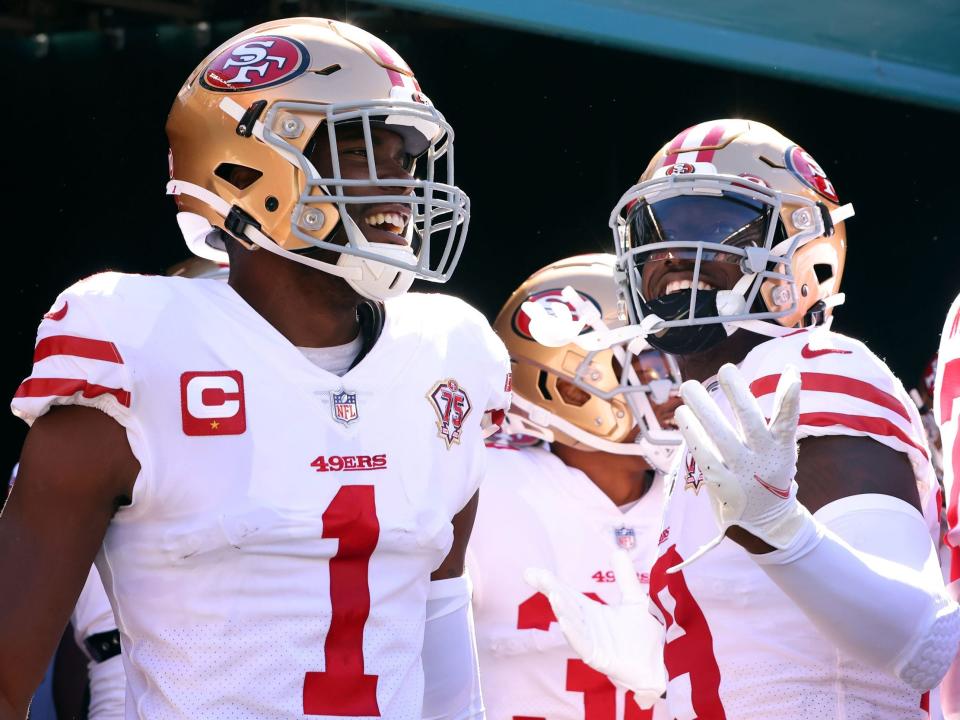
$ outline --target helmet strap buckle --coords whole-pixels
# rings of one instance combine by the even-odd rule
[[[245,233],[247,226],[251,226],[260,231],[262,226],[251,216],[239,207],[234,204],[226,216],[224,225],[227,232],[239,242],[248,250],[253,250],[257,248],[256,244],[246,240]]]

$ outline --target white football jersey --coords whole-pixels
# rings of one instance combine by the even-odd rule
[[[619,603],[620,596],[611,567],[611,553],[619,545],[628,551],[645,586],[654,560],[663,499],[663,485],[659,476],[641,500],[624,514],[583,472],[567,466],[543,447],[519,449],[494,445],[489,451],[488,467],[476,520],[467,553],[469,572],[474,585],[473,604],[484,702],[489,720],[537,718],[552,720],[666,720],[665,709],[644,712],[606,677],[583,663],[565,641],[547,599],[522,580],[527,567],[548,568],[562,580],[600,602]]]
[[[667,627],[664,657],[669,679],[667,695],[671,718],[709,720],[903,720],[925,718],[926,699],[897,679],[865,665],[837,649],[828,637],[824,637],[739,545],[729,539],[679,573],[666,573],[717,535],[718,530],[702,475],[689,453],[684,453],[676,470],[667,478],[668,494],[658,558],[651,574],[651,609]],[[758,345],[739,366],[768,418],[781,369],[792,364],[802,373],[798,438],[832,435],[867,436],[910,457],[932,538],[937,536],[936,480],[929,463],[924,430],[915,405],[887,367],[860,342],[824,329],[802,330]],[[716,382],[704,383],[713,398],[734,423],[727,401]]]
[[[943,453],[944,487],[947,498],[947,516],[949,528],[947,535],[947,543],[951,549],[950,580],[960,579],[960,523],[957,518],[960,513],[960,484],[956,481],[960,470],[960,442],[957,437],[960,424],[960,357],[960,295],[952,304],[943,328],[938,356],[934,395],[934,411],[940,430]]]
[[[451,549],[452,518],[474,494],[483,475],[482,415],[508,405],[507,353],[480,314],[456,298],[412,293],[387,302],[384,332],[365,358],[341,378],[317,368],[226,284],[213,280],[134,276],[109,273],[87,279],[64,292],[40,326],[33,373],[18,389],[13,411],[30,422],[55,404],[74,403],[101,408],[122,424],[141,467],[130,505],[116,512],[96,562],[118,621],[128,686],[127,718],[284,719],[308,716],[420,718],[423,686],[421,655],[429,577]]]

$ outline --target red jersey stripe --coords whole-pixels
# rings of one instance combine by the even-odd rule
[[[47,313],[43,316],[43,319],[47,319],[55,321],[59,321],[63,319],[66,315],[68,311],[69,304],[66,300],[63,306],[60,310],[55,311],[51,311]]]
[[[893,423],[883,418],[863,416],[829,412],[815,412],[813,413],[801,413],[799,417],[799,425],[818,427],[840,426],[861,432],[882,436],[893,437],[920,452],[924,458],[928,458],[927,451]]]
[[[910,422],[910,416],[903,404],[894,396],[866,382],[839,375],[823,373],[803,372],[801,376],[801,389],[807,391],[815,391],[842,394],[857,398],[885,408],[897,414]],[[750,384],[751,391],[757,398],[775,392],[780,374],[763,376]]]
[[[48,357],[58,355],[67,355],[123,364],[123,361],[116,346],[111,342],[67,335],[56,335],[42,338],[36,346],[34,356],[34,364]]]
[[[940,412],[940,420],[943,424],[953,419],[953,413],[952,413],[954,402],[960,398],[960,357],[945,363],[941,375]]]
[[[44,397],[52,396],[63,397],[68,397],[80,392],[84,398],[91,399],[106,394],[113,395],[124,407],[130,407],[131,401],[130,392],[124,389],[112,388],[89,383],[83,380],[59,378],[29,378],[20,385],[15,394],[15,398]]]

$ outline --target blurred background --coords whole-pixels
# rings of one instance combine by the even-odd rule
[[[857,215],[848,224],[847,304],[838,310],[835,328],[863,339],[912,388],[938,345],[938,334],[950,301],[960,290],[960,229],[953,214],[960,202],[960,182],[954,167],[960,131],[960,4],[954,0],[865,0],[788,3],[766,0],[689,0],[677,8],[665,0],[398,0],[382,3],[309,0],[6,0],[0,6],[0,51],[5,87],[0,126],[5,143],[3,182],[6,336],[0,383],[8,398],[29,371],[36,327],[58,292],[81,277],[106,269],[157,274],[187,256],[164,187],[167,177],[164,119],[180,83],[210,50],[248,25],[282,16],[315,15],[353,22],[386,40],[410,63],[425,91],[457,129],[457,181],[472,197],[473,214],[467,246],[455,278],[443,290],[469,299],[492,319],[510,292],[531,272],[557,258],[580,252],[613,250],[606,221],[613,205],[662,143],[690,124],[721,117],[747,117],[771,124],[810,152],[830,176],[843,201],[855,204]],[[18,419],[4,416],[0,462],[12,467],[27,428]]]

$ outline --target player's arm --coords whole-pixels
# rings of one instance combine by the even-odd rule
[[[479,669],[470,599],[470,587],[468,578],[464,573],[466,550],[476,515],[479,497],[479,490],[453,519],[454,537],[452,548],[439,568],[431,575],[430,592],[427,602],[427,615],[423,650],[424,688],[423,716],[424,720],[483,718],[483,706],[480,694]]]
[[[45,668],[56,647],[116,508],[130,500],[139,466],[130,449],[124,429],[115,420],[98,410],[74,405],[55,408],[35,421],[24,444],[17,481],[0,520],[0,611],[0,720],[23,720],[30,697],[41,680]]]
[[[927,690],[938,684],[960,645],[960,607],[946,595],[931,537],[922,516],[909,464],[870,441],[817,441],[804,446],[799,464],[796,437],[799,414],[800,378],[792,369],[783,373],[768,424],[740,371],[728,364],[717,375],[741,431],[736,432],[700,384],[686,382],[681,392],[687,406],[677,411],[678,424],[704,475],[718,522],[723,532],[736,525],[756,539],[745,541],[741,533],[735,538],[757,553],[752,555],[765,572],[829,639],[854,658],[895,675],[917,690]],[[808,482],[810,509],[798,494],[799,483]],[[688,564],[715,545],[714,541],[683,564]]]
[[[838,500],[859,495],[879,494],[896,498],[916,509],[922,515],[921,505],[915,476],[907,456],[870,438],[846,436],[807,437],[800,441],[796,475],[797,485],[797,500],[812,513]],[[726,535],[755,555],[774,551],[773,547],[738,526],[731,526]]]

